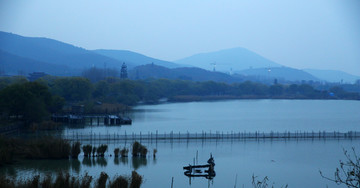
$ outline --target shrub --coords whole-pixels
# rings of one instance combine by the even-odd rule
[[[52,185],[52,178],[51,174],[47,174],[40,184],[42,188],[43,187],[51,187]]]
[[[106,183],[108,178],[108,176],[105,172],[101,172],[99,179],[98,178],[96,185],[97,183],[96,187],[99,188],[104,188],[106,187]]]
[[[11,188],[15,187],[15,181],[12,179],[7,178],[6,176],[1,174],[0,177],[0,187],[4,187],[4,188],[6,187]]]
[[[140,152],[140,156],[142,157],[146,157],[146,155],[148,151],[146,147],[142,146]]]
[[[85,158],[86,157],[90,157],[92,152],[92,146],[90,145],[84,145],[82,148],[82,149],[84,153]]]
[[[14,188],[18,187],[35,188],[41,187],[48,188],[90,188],[92,184],[93,177],[88,175],[88,173],[81,177],[77,176],[73,176],[68,173],[59,172],[56,176],[55,181],[53,181],[53,177],[51,173],[47,174],[43,178],[38,175],[33,176],[28,179],[18,180],[14,178],[9,178],[4,175],[0,174],[0,188]],[[109,181],[109,185],[107,187],[108,176],[105,172],[101,172],[99,178],[95,181],[95,185],[93,184],[94,187],[101,188],[109,187],[112,188],[127,188],[130,183],[130,188],[139,188],[142,183],[142,177],[135,171],[133,171],[131,176],[131,182],[129,183],[130,180],[130,179],[125,176],[114,176],[113,181]]]
[[[115,148],[114,151],[114,156],[117,157],[119,156],[120,149],[119,148]]]
[[[65,174],[60,171],[57,176],[55,180],[54,186],[52,187],[69,187],[70,181],[70,174],[68,173]]]
[[[92,178],[93,180],[92,176],[89,176],[87,172],[86,172],[84,176],[84,178],[83,176],[81,182],[80,187],[83,188],[89,188],[91,186]]]
[[[140,186],[142,183],[142,176],[139,175],[136,171],[132,171],[131,180],[130,188],[140,188]]]
[[[140,142],[135,141],[133,144],[132,156],[133,155],[135,157],[141,156],[142,157],[146,157],[147,152],[148,152],[147,148],[139,143]]]
[[[108,146],[106,145],[100,145],[97,149],[96,151],[98,156],[100,157],[104,157],[104,155],[107,150]]]
[[[25,185],[21,185],[18,187],[24,187],[33,188],[37,188],[39,187],[40,179],[40,175],[36,175],[31,178],[33,179],[30,179],[23,184]]]
[[[71,158],[78,158],[78,154],[79,155],[81,151],[80,148],[80,144],[81,146],[80,142],[76,142],[72,144],[71,151]]]
[[[114,177],[114,180],[109,183],[110,184],[110,188],[128,188],[129,180],[123,176],[117,176],[119,177]]]
[[[26,143],[25,147],[25,151],[24,151],[26,158],[31,159],[67,159],[69,156],[71,147],[68,141],[61,139],[51,137],[47,137],[45,138],[32,140],[27,143]]]
[[[136,157],[137,156],[139,155],[141,144],[139,142],[135,141],[133,144],[132,149],[132,155]]]
[[[120,150],[121,157],[128,157],[128,155],[129,149],[128,149],[124,147],[122,150]]]

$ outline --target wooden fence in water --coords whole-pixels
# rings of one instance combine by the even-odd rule
[[[267,133],[263,132],[222,132],[218,132],[184,133],[177,132],[179,133],[172,132],[166,133],[160,133],[159,134],[157,130],[155,133],[151,132],[144,133],[140,133],[122,134],[113,133],[103,134],[97,133],[89,134],[75,133],[75,132],[64,135],[57,135],[62,138],[73,141],[108,141],[115,140],[132,141],[139,140],[137,141],[146,140],[150,141],[157,140],[225,140],[260,139],[360,139],[360,132],[353,131],[345,132],[327,132],[323,131],[317,132],[271,132]]]

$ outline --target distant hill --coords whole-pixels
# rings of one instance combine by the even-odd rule
[[[208,71],[203,69],[191,67],[177,68],[171,69],[164,67],[152,64],[147,65],[143,65],[133,68],[135,69],[130,70],[128,75],[130,79],[145,79],[152,78],[157,79],[161,78],[172,79],[189,80],[194,81],[212,81],[230,83],[244,81],[240,78],[235,78],[229,75],[224,73]]]
[[[108,50],[100,49],[98,50],[93,50],[93,52],[112,58],[122,62],[125,62],[127,64],[129,63],[135,66],[144,65],[153,63],[157,65],[163,66],[169,68],[174,68],[181,67],[181,65],[170,62],[157,59],[146,56],[135,52],[124,50]]]
[[[311,80],[315,81],[319,81],[320,80],[316,77],[304,71],[287,67],[273,67],[269,68],[264,68],[248,69],[240,71],[235,72],[243,76],[250,76],[258,78],[259,80],[274,79],[290,81],[300,81],[304,80],[308,81]]]
[[[33,60],[39,62],[48,63],[48,65],[59,65],[68,67],[72,69],[83,69],[88,68],[93,66],[100,67],[104,67],[104,63],[109,68],[116,68],[120,69],[122,62],[93,52],[82,48],[51,39],[44,38],[28,37],[24,37],[22,36],[4,32],[0,32],[0,50],[7,53],[12,54],[15,56]],[[50,70],[43,70],[46,72],[50,72]],[[64,72],[66,70],[59,70],[60,72]],[[19,61],[13,61],[13,63],[17,63]]]
[[[324,80],[330,82],[339,82],[343,81],[343,83],[355,83],[356,80],[360,79],[360,76],[351,75],[351,74],[342,71],[332,70],[326,70],[308,69],[304,69],[304,71],[309,73],[317,77],[322,80]]]
[[[208,70],[213,70],[214,64],[212,63],[216,63],[216,71],[229,72],[232,68],[232,71],[239,71],[245,69],[253,68],[274,67],[280,67],[281,65],[276,63],[261,56],[251,51],[244,48],[231,48],[233,49],[228,49],[214,52],[197,54],[186,58],[175,61],[175,63],[194,66],[202,68]]]
[[[72,69],[66,66],[62,65],[57,65],[39,61],[34,60],[27,58],[20,57],[0,50],[0,63],[1,61],[0,69],[9,75],[16,75],[21,74],[28,75],[29,73],[36,72],[45,72],[48,74],[63,76],[75,75],[80,73],[80,70]]]

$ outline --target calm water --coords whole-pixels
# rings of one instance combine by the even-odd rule
[[[293,188],[316,187],[339,187],[332,183],[320,177],[319,170],[322,170],[327,176],[332,176],[336,168],[340,159],[344,159],[342,148],[349,149],[354,146],[359,149],[359,140],[273,140],[259,141],[254,140],[250,141],[204,142],[199,141],[195,142],[174,142],[142,143],[150,149],[157,148],[158,152],[156,159],[150,156],[146,159],[132,159],[131,157],[117,160],[108,156],[103,159],[85,159],[80,155],[79,160],[45,161],[26,161],[1,170],[1,173],[7,172],[9,174],[19,177],[24,177],[30,174],[39,173],[55,172],[60,169],[76,174],[83,174],[88,171],[90,175],[98,176],[102,170],[108,173],[111,177],[115,175],[130,174],[134,168],[144,177],[145,181],[143,187],[147,188],[156,187],[170,187],[172,177],[174,177],[174,187],[214,187],[234,187],[236,174],[237,174],[237,187],[251,187],[251,177],[253,174],[260,177],[269,176],[271,182],[275,182],[275,187],[279,187],[286,184]],[[216,176],[211,182],[204,178],[191,178],[191,186],[189,183],[190,179],[184,176],[182,167],[188,164],[192,164],[196,154],[198,151],[198,159],[199,163],[206,163],[210,153],[214,155],[216,166],[215,165]],[[125,143],[109,143],[109,151],[113,151],[114,147],[125,146]]]
[[[64,134],[83,133],[81,134],[96,133],[116,133],[121,134],[134,132],[139,133],[155,132],[157,130],[160,132],[184,132],[221,131],[226,132],[237,131],[245,131],[250,132],[261,131],[265,132],[276,131],[282,132],[287,131],[339,131],[343,132],[352,131],[360,131],[360,101],[324,100],[232,100],[228,101],[206,102],[173,103],[167,104],[137,106],[134,112],[128,114],[133,120],[132,126],[80,126],[70,127],[64,130]]]
[[[338,187],[333,183],[321,178],[318,170],[322,170],[327,176],[332,176],[335,169],[340,159],[344,159],[343,148],[348,149],[355,147],[360,152],[359,140],[312,139],[302,140],[272,140],[205,141],[177,142],[163,141],[142,143],[151,150],[157,148],[158,152],[156,160],[151,155],[146,159],[121,159],[117,160],[109,156],[115,147],[130,147],[130,143],[120,143],[106,142],[109,146],[108,156],[103,159],[88,160],[79,155],[79,160],[45,161],[24,161],[12,166],[0,169],[4,173],[19,177],[38,172],[54,172],[61,169],[77,174],[87,172],[91,175],[98,176],[102,170],[107,172],[110,176],[128,174],[135,168],[144,177],[145,181],[143,187],[170,187],[172,177],[174,177],[174,187],[234,187],[236,174],[237,178],[237,187],[251,187],[251,178],[253,174],[260,177],[269,176],[271,182],[275,182],[275,188],[287,184],[291,187]],[[171,132],[232,131],[262,131],[266,132],[275,131],[360,131],[360,101],[333,101],[311,100],[237,100],[233,101],[197,102],[138,106],[130,115],[134,123],[130,126],[79,125],[67,127],[62,133],[66,134],[83,133],[110,133],[153,132]],[[211,152],[215,158],[215,165],[216,176],[213,181],[209,181],[204,178],[196,178],[190,179],[184,176],[182,167],[193,162],[197,151],[199,164],[205,163]],[[101,144],[96,142],[91,144]]]

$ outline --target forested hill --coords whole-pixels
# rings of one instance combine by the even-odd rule
[[[32,72],[45,72],[48,74],[61,76],[65,76],[74,75],[79,73],[79,70],[74,69],[70,69],[68,66],[62,65],[58,65],[44,62],[31,59],[18,56],[8,53],[4,51],[0,50],[0,63],[1,61],[0,69],[7,74],[11,75],[15,75],[19,74],[21,75],[25,75]]]
[[[358,80],[360,80],[360,76],[353,75],[342,71],[336,70],[327,70],[309,69],[305,69],[303,70],[319,78],[320,79],[325,80],[329,82],[340,83],[354,83]]]
[[[171,69],[153,64],[147,64],[149,65],[144,65],[136,67],[129,71],[129,78],[137,80],[138,79],[147,79],[151,78],[156,79],[162,78],[174,80],[180,79],[178,80],[204,81],[211,81],[228,83],[239,82],[243,81],[242,78],[236,78],[224,73],[218,72],[209,71],[202,69],[193,67],[189,67],[177,68]]]
[[[122,62],[130,63],[132,65],[136,66],[149,64],[153,63],[162,66],[169,68],[173,68],[182,67],[182,65],[177,64],[170,62],[157,59],[143,55],[142,54],[126,50],[111,50],[100,49],[96,50],[93,50],[93,52],[112,58]]]
[[[250,76],[258,79],[256,81],[260,81],[268,79],[274,79],[292,81],[297,81],[306,80],[306,81],[310,80],[315,81],[319,81],[320,79],[304,71],[298,69],[294,69],[289,67],[271,67],[267,68],[258,68],[248,69],[240,71],[238,71],[235,73],[245,76]]]
[[[18,57],[25,58],[20,61],[19,59],[12,59],[14,65],[18,64],[18,71],[23,71],[19,63],[25,63],[30,66],[31,66],[34,61],[39,62],[48,63],[48,65],[57,65],[66,66],[73,69],[78,70],[95,66],[98,67],[104,67],[105,62],[108,68],[121,68],[122,63],[117,60],[98,54],[88,50],[65,43],[55,40],[46,38],[28,37],[24,37],[22,36],[0,31],[0,50]],[[46,69],[40,69],[37,71],[52,72],[52,70]],[[65,71],[60,69],[59,72],[62,73]],[[51,67],[56,70],[57,66]]]

